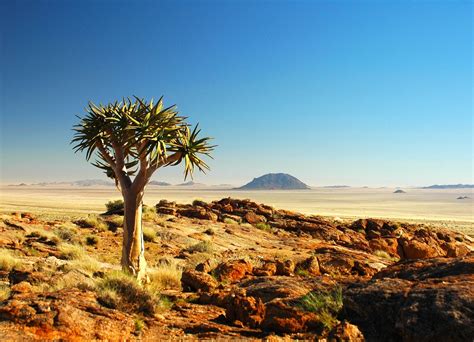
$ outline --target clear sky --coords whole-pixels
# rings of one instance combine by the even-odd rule
[[[69,143],[76,114],[82,115],[88,100],[106,102],[133,95],[158,98],[163,94],[167,104],[177,104],[182,114],[201,124],[204,132],[214,137],[218,147],[208,175],[196,174],[195,180],[211,184],[227,183],[240,184],[268,172],[287,172],[312,185],[342,184],[375,186],[390,185],[426,185],[436,183],[473,183],[472,33],[473,9],[470,1],[118,1],[107,0],[87,1],[23,1],[3,0],[0,5],[1,49],[1,181],[5,183],[72,180],[104,177],[100,171],[86,162],[83,155],[73,153]],[[154,179],[176,183],[183,180],[182,167],[157,171]]]

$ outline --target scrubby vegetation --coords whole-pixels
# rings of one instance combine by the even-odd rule
[[[187,252],[193,253],[197,252],[204,253],[209,253],[213,251],[214,249],[212,242],[208,240],[205,240],[190,246],[187,248],[186,249]]]
[[[0,271],[9,271],[19,264],[19,262],[18,258],[14,256],[12,252],[9,250],[5,249],[1,248],[3,249],[0,249]]]
[[[124,209],[124,201],[120,199],[118,200],[110,201],[105,204],[108,213],[109,212],[114,212],[119,211]]]
[[[67,260],[75,260],[84,258],[86,255],[86,253],[83,247],[79,245],[72,244],[66,243],[62,243],[58,248],[60,255],[61,258]]]
[[[155,311],[155,303],[156,299],[147,291],[139,285],[135,279],[122,272],[110,272],[104,279],[98,283],[97,287],[98,299],[100,303],[107,307],[121,310],[125,312],[143,314],[151,317]]]
[[[304,296],[298,301],[297,306],[306,311],[313,312],[318,314],[321,322],[326,329],[330,330],[337,322],[337,316],[343,306],[342,288],[337,287],[329,291],[313,291]]]
[[[258,223],[254,226],[257,228],[264,231],[271,232],[272,230],[271,226],[269,224],[262,222]]]
[[[108,225],[100,218],[96,215],[90,215],[84,219],[80,219],[75,222],[77,225],[83,228],[94,228],[100,231],[105,231],[108,229]]]

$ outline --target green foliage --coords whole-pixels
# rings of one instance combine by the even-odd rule
[[[105,204],[106,208],[108,212],[112,211],[116,211],[123,210],[124,208],[124,201],[122,200],[116,200],[114,201],[110,201]]]
[[[140,318],[136,317],[134,322],[135,326],[135,332],[136,334],[140,334],[143,330],[145,326],[145,322]]]
[[[270,225],[266,223],[262,222],[258,223],[254,226],[258,229],[269,232],[272,232],[272,229]]]
[[[230,218],[226,218],[228,217],[224,218],[223,222],[226,224],[238,224],[238,222]]]
[[[337,322],[337,316],[343,306],[342,290],[339,286],[332,290],[326,291],[313,291],[300,298],[297,304],[297,306],[306,311],[313,312],[319,315],[320,321],[326,329],[330,330]]]
[[[213,251],[214,249],[213,245],[211,241],[205,240],[206,241],[202,241],[194,245],[188,247],[186,250],[187,251],[191,253],[196,253],[194,252],[203,253],[209,253]]]
[[[210,156],[214,146],[209,145],[210,138],[206,137],[200,139],[198,125],[191,131],[185,117],[179,116],[175,106],[164,107],[162,97],[155,105],[152,99],[149,103],[144,99],[133,97],[105,105],[96,105],[90,102],[86,110],[86,114],[73,129],[75,133],[71,143],[75,152],[85,151],[87,161],[96,153],[98,160],[93,165],[103,170],[110,177],[118,181],[114,168],[116,162],[125,164],[126,176],[132,176],[136,174],[140,160],[147,160],[147,169],[151,170],[163,166],[179,164],[184,161],[185,167],[185,178],[193,173],[195,167],[202,171],[209,169],[206,163],[201,159],[200,155]],[[170,151],[175,157],[170,159]]]

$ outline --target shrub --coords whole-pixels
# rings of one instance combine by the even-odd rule
[[[215,230],[213,228],[209,228],[203,232],[205,233],[203,234],[212,235],[210,236],[215,235]]]
[[[269,224],[262,222],[255,224],[255,226],[256,228],[264,231],[271,232],[272,230],[271,226]]]
[[[10,296],[11,290],[10,292],[10,287],[6,285],[2,284],[0,284],[0,302],[1,302],[8,299]]]
[[[198,243],[187,248],[186,249],[187,252],[193,253],[197,252],[204,253],[209,253],[213,251],[213,245],[211,241],[206,240]]]
[[[10,250],[4,249],[0,249],[0,270],[4,271],[8,271],[12,270],[15,266],[19,265],[19,261],[13,254]]]
[[[111,201],[107,202],[105,205],[108,212],[112,212],[119,211],[124,209],[124,201],[120,199],[119,200]]]
[[[194,201],[193,199],[192,205],[195,206],[199,206],[203,207],[207,205],[208,204],[204,201],[199,199],[195,199]]]
[[[65,271],[76,270],[80,270],[86,273],[91,276],[93,275],[101,269],[101,263],[95,259],[87,255],[86,255],[82,257],[82,258],[70,261],[69,263],[64,265],[62,268]]]
[[[111,272],[97,285],[98,302],[107,307],[118,309],[125,312],[132,313],[142,313],[149,316],[153,315],[155,311],[155,300],[145,289],[141,288],[135,279],[122,272]]]
[[[106,224],[108,225],[108,229],[113,232],[116,232],[118,228],[123,227],[123,217],[121,216],[112,216],[107,219]]]
[[[238,224],[238,222],[230,218],[227,217],[223,219],[223,222],[226,224]]]
[[[87,218],[78,220],[75,223],[79,226],[83,228],[94,228],[100,231],[105,231],[108,229],[108,225],[104,222],[96,215],[89,215]]]
[[[140,318],[135,318],[135,322],[134,320],[135,326],[135,334],[140,334],[144,328],[145,326],[145,325],[144,321]]]
[[[90,246],[94,246],[98,244],[98,238],[95,236],[94,236],[91,235],[86,237],[86,244]]]
[[[178,235],[174,233],[167,230],[160,230],[156,232],[156,236],[160,238],[162,242],[163,241],[172,241],[179,237]]]
[[[48,231],[42,230],[33,230],[25,237],[30,238],[37,238],[38,241],[51,246],[57,246],[60,242],[59,238],[53,233]]]
[[[317,313],[320,317],[320,321],[326,329],[330,330],[337,322],[337,316],[343,306],[342,291],[341,287],[337,287],[329,291],[312,291],[304,296],[298,301],[297,306],[306,311]]]
[[[147,227],[143,227],[143,235],[144,241],[149,242],[155,242],[156,234],[156,232],[151,228]]]
[[[150,283],[148,286],[151,291],[156,292],[163,289],[180,289],[181,285],[182,268],[178,264],[174,259],[167,259],[167,260],[160,262],[159,265],[154,268],[149,269],[149,273]]]
[[[57,226],[54,230],[54,234],[55,234],[62,240],[68,242],[76,242],[77,240],[77,229],[68,225],[59,225],[61,226]]]
[[[82,246],[66,243],[64,243],[60,245],[58,249],[60,253],[60,259],[71,260],[83,259],[87,256],[86,255],[85,251]]]
[[[156,220],[157,216],[156,209],[153,207],[151,207],[144,205],[142,211],[142,219],[145,221],[152,221]]]
[[[373,252],[374,255],[387,260],[392,261],[399,261],[399,258],[390,256],[386,251],[381,250],[377,250]]]

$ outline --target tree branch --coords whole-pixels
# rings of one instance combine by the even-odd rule
[[[97,142],[96,141],[96,146],[109,164],[115,172],[117,167],[117,166],[111,154],[106,149],[104,146],[103,142],[101,140]]]

